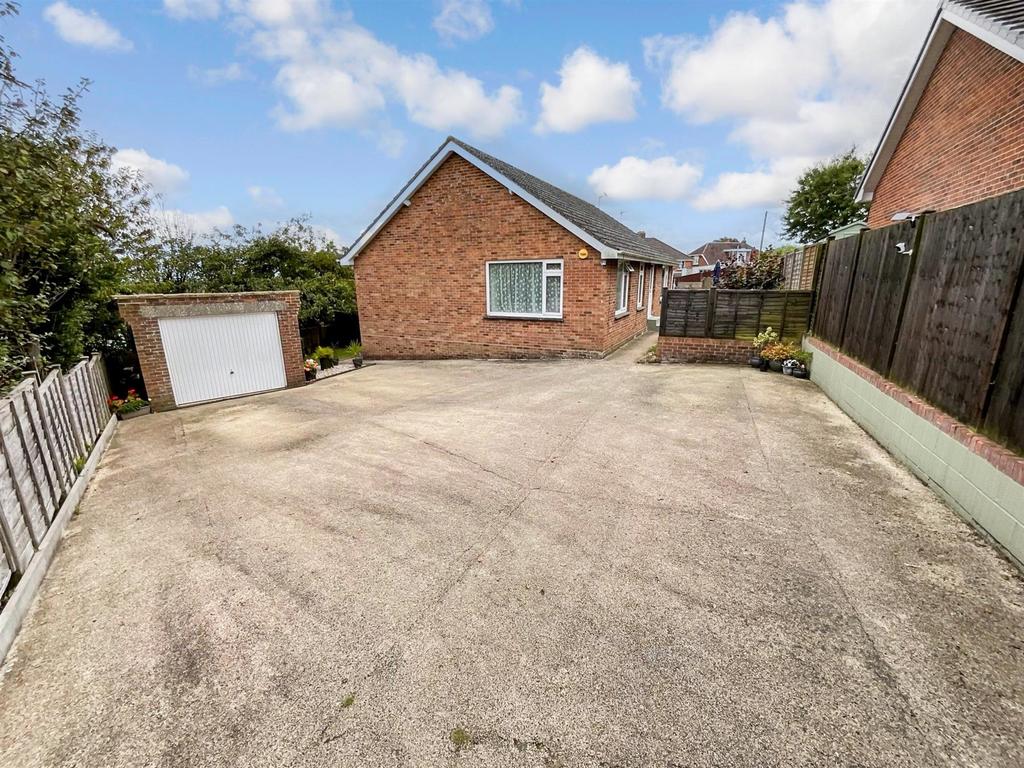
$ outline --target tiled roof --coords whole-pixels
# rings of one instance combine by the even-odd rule
[[[675,261],[674,256],[668,256],[658,247],[650,243],[652,239],[643,237],[596,206],[517,167],[480,150],[454,137],[448,138],[478,159],[515,183],[584,231],[614,250],[660,262]]]
[[[1024,48],[1024,3],[1017,0],[946,0],[942,6],[958,14],[963,18],[997,35],[1013,45]]]
[[[720,239],[703,244],[691,252],[690,256],[700,258],[702,265],[714,265],[717,261],[729,259],[727,251],[739,249],[749,250],[753,254],[758,250],[745,241],[732,239]]]

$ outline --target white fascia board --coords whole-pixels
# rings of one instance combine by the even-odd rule
[[[858,189],[856,197],[856,202],[870,202],[875,188],[895,150],[925,89],[936,64],[953,30],[953,25],[945,19],[946,12],[940,10],[936,14],[926,39],[878,144]]]
[[[602,259],[611,259],[618,258],[617,252],[569,221],[506,177],[454,142],[449,142],[437,152],[433,158],[406,187],[402,194],[396,198],[370,228],[363,232],[346,254],[342,263],[351,264],[359,253],[397,213],[415,193],[450,155],[456,154],[507,188],[509,192],[519,197],[529,204],[598,251]]]

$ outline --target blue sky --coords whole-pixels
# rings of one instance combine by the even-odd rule
[[[94,82],[84,104],[84,124],[120,151],[118,163],[141,170],[162,194],[161,207],[175,224],[199,231],[236,222],[270,224],[301,213],[348,245],[449,132],[600,205],[630,225],[687,250],[718,235],[746,236],[756,244],[765,210],[769,210],[766,242],[779,242],[780,205],[802,169],[850,146],[872,150],[934,14],[934,0],[799,0],[795,2],[540,2],[536,0],[428,0],[424,2],[350,2],[301,0],[23,0],[20,16],[4,21],[4,34],[18,53],[21,78],[44,78],[53,93],[85,76]]]

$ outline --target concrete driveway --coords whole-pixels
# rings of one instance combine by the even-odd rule
[[[7,665],[0,689],[0,764],[14,766],[873,766],[1020,766],[1024,755],[1024,588],[1015,573],[961,521],[808,383],[734,367],[634,365],[640,345],[605,361],[385,363],[301,389],[189,409],[123,423],[102,463]]]

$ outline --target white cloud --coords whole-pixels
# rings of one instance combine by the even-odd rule
[[[273,188],[256,185],[247,187],[247,192],[254,203],[261,207],[268,208],[280,208],[284,206],[285,201]]]
[[[207,211],[189,212],[177,209],[166,209],[155,213],[156,223],[170,233],[179,236],[202,235],[210,234],[218,230],[226,230],[232,227],[236,221],[227,207],[220,206]]]
[[[442,0],[440,11],[431,24],[443,40],[450,43],[456,40],[464,41],[477,39],[489,33],[494,27],[494,21],[487,0]]]
[[[225,83],[238,81],[246,78],[246,73],[242,65],[236,62],[232,62],[222,67],[208,68],[201,68],[193,65],[188,68],[188,74],[191,79],[206,85],[213,86],[220,85]]]
[[[278,120],[286,129],[299,130],[329,125],[360,126],[374,113],[383,110],[390,100],[402,104],[413,122],[441,132],[461,128],[476,136],[498,136],[510,125],[522,119],[520,90],[504,85],[489,94],[481,81],[459,70],[442,69],[433,58],[424,54],[404,54],[377,39],[368,31],[352,23],[344,23],[319,33],[291,28],[260,37],[265,55],[284,59],[276,80],[277,85],[290,103],[277,111]]]
[[[311,226],[315,233],[328,242],[333,242],[336,246],[341,247],[346,244],[335,230],[325,225],[319,225],[315,224]]]
[[[634,102],[640,90],[640,84],[632,75],[628,64],[611,62],[586,47],[580,47],[564,59],[559,71],[560,83],[556,86],[543,82],[540,87],[541,115],[535,127],[538,132],[575,132],[593,123],[606,122],[622,122],[632,120],[636,114]]]
[[[815,162],[815,158],[793,157],[773,162],[766,169],[743,172],[728,172],[720,174],[711,186],[700,191],[693,199],[693,205],[699,210],[707,211],[730,208],[742,208],[756,206],[776,206],[791,193],[800,174]]]
[[[52,24],[60,37],[69,43],[105,50],[127,51],[133,48],[132,43],[122,36],[120,32],[101,17],[94,11],[85,12],[70,5],[63,0],[59,0],[44,9],[44,18]]]
[[[216,18],[220,12],[220,0],[163,0],[164,8],[167,14],[176,19],[209,19]]]
[[[320,21],[327,13],[327,7],[324,0],[228,0],[228,6],[247,20],[258,24],[270,26],[283,26]]]
[[[701,169],[689,164],[677,162],[675,158],[665,157],[648,160],[628,155],[613,166],[603,165],[594,170],[587,179],[596,192],[614,199],[629,200],[651,199],[670,200],[684,198],[701,178]]]
[[[755,169],[726,173],[696,197],[695,204],[705,209],[753,204],[778,204],[790,191],[799,173],[814,163],[856,146],[861,153],[872,149],[914,60],[934,12],[934,0],[827,0],[821,3],[798,0],[788,3],[774,16],[762,18],[753,13],[732,13],[705,38],[656,36],[643,41],[647,63],[662,73],[662,103],[691,123],[727,122],[729,139],[746,148]]]
[[[111,158],[111,166],[114,171],[128,170],[138,173],[152,188],[156,192],[162,194],[172,194],[182,189],[188,181],[189,173],[179,166],[151,156],[144,150],[127,148],[118,150]]]

